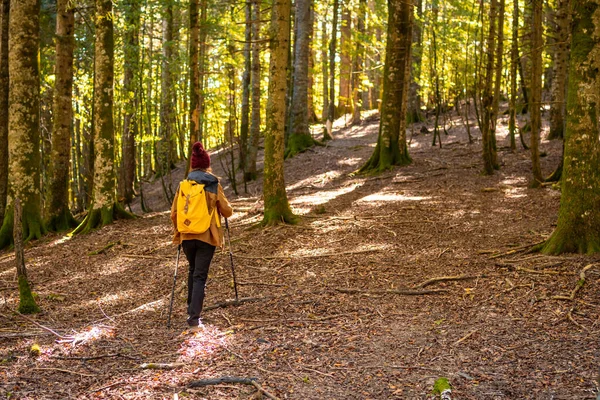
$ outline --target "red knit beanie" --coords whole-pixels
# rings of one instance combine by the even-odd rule
[[[204,148],[201,142],[197,142],[193,145],[192,152],[191,161],[191,165],[192,169],[208,169],[210,166],[210,156],[208,152]]]

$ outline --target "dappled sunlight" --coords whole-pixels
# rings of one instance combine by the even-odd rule
[[[510,175],[501,181],[501,184],[506,185],[524,185],[526,186],[528,182],[526,178],[524,176],[520,176]]]
[[[338,170],[331,170],[320,174],[311,176],[305,179],[299,181],[291,185],[287,186],[286,190],[290,191],[293,190],[305,188],[317,184],[323,185],[341,176],[342,172]]]
[[[227,347],[227,336],[232,332],[228,331],[222,331],[214,325],[203,324],[199,330],[190,334],[190,337],[184,340],[178,352],[180,354],[179,359],[180,362],[184,362],[201,359],[206,359],[221,349]]]
[[[351,192],[361,185],[356,184],[355,185],[351,185],[334,190],[322,190],[318,192],[311,194],[295,197],[290,200],[290,205],[305,205],[307,204],[311,206],[323,204],[328,202],[336,198],[341,195]]]
[[[343,165],[356,166],[360,164],[364,160],[361,158],[345,158],[343,159],[338,161],[337,164],[338,165]]]
[[[68,235],[66,236],[65,236],[58,238],[50,243],[49,246],[49,247],[53,247],[64,243],[72,239],[72,236]]]
[[[521,187],[518,187],[514,188],[507,188],[503,189],[504,193],[505,193],[505,197],[510,198],[520,198],[527,197],[526,190],[526,189]]]
[[[319,257],[330,254],[335,253],[327,247],[321,247],[316,249],[304,248],[291,252],[285,256],[292,258],[302,258]],[[347,249],[348,251],[360,253],[361,252],[367,252],[371,251],[376,252],[392,249],[393,246],[383,245],[377,245],[375,246],[371,245],[366,244],[359,246],[355,246],[350,249]]]
[[[427,200],[431,199],[431,196],[409,196],[402,193],[391,193],[379,192],[364,197],[355,201],[354,204],[367,203],[371,203],[369,204],[378,203],[394,202],[413,201],[420,201]]]

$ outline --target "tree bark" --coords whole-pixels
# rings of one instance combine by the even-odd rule
[[[308,122],[308,90],[309,64],[311,20],[310,16],[312,0],[296,0],[295,24],[296,30],[296,38],[294,60],[294,71],[292,84],[294,88],[291,107],[290,132],[285,157],[291,157],[306,150],[314,145],[315,141],[310,134]]]
[[[167,1],[164,11],[163,20],[161,81],[160,118],[160,137],[158,153],[159,163],[157,167],[159,175],[162,177],[169,175],[171,170],[174,165],[173,155],[174,151],[174,125],[175,111],[174,107],[175,97],[175,93],[173,87],[173,69],[172,62],[174,45],[173,40],[173,2]]]
[[[93,132],[94,154],[94,177],[92,199],[92,203],[86,217],[73,233],[85,233],[112,223],[118,217],[126,218],[131,217],[116,201],[115,171],[114,162],[114,134],[113,111],[114,52],[114,34],[112,4],[112,0],[96,0],[94,67],[94,105]]]
[[[557,25],[556,37],[554,63],[554,77],[552,83],[551,94],[550,117],[550,129],[548,139],[558,139],[563,137],[565,112],[565,103],[566,87],[567,69],[569,53],[569,27],[570,23],[569,18],[569,0],[557,0],[556,11],[556,27]]]
[[[423,5],[423,0],[416,0],[415,3],[418,20],[413,23],[413,41],[411,53],[412,53],[411,70],[411,80],[409,86],[408,108],[407,117],[409,123],[420,122],[424,120],[421,110],[421,99],[419,94],[420,86],[418,82],[421,73],[422,53],[422,35],[423,13],[422,9]]]
[[[498,166],[494,161],[496,158],[492,138],[493,131],[492,128],[494,95],[492,86],[494,70],[494,62],[496,53],[495,48],[496,29],[497,17],[497,9],[498,5],[497,0],[491,0],[490,9],[490,18],[487,42],[487,50],[488,56],[486,66],[485,82],[482,103],[483,112],[482,135],[484,170],[484,174],[491,175]]]
[[[245,176],[245,181],[250,181],[256,179],[257,175],[257,156],[260,132],[261,115],[260,102],[261,90],[260,86],[261,74],[260,51],[259,43],[260,37],[260,5],[259,0],[254,0],[252,3],[253,10],[252,19],[254,21],[252,25],[252,44],[251,48],[252,56],[251,75],[252,95],[252,99],[250,135],[248,150],[248,158]]]
[[[334,0],[333,11],[333,17],[331,37],[329,48],[329,88],[330,92],[328,98],[328,108],[326,126],[323,137],[324,141],[333,139],[332,135],[333,123],[336,115],[335,108],[335,70],[336,64],[335,60],[337,41],[337,28],[338,20],[339,0]]]
[[[124,36],[124,75],[123,84],[126,97],[124,108],[123,135],[122,140],[121,183],[122,192],[119,196],[125,204],[131,204],[135,193],[134,186],[136,174],[136,147],[135,143],[139,128],[139,114],[137,111],[139,103],[139,86],[135,77],[140,64],[139,45],[139,32],[141,12],[140,7],[140,0],[130,0],[126,14],[126,30]]]
[[[348,113],[352,113],[351,96],[351,83],[352,63],[351,50],[352,42],[351,37],[352,21],[349,0],[341,0],[341,8],[340,45],[340,70],[339,79],[338,116],[344,115]]]
[[[200,129],[202,124],[200,109],[200,81],[204,79],[200,76],[199,61],[199,4],[199,0],[189,0],[189,78],[190,76],[189,93],[190,100],[189,107],[189,127],[190,141],[188,145],[188,166],[187,171],[190,171],[191,159],[191,153],[193,144],[198,141],[202,140]]]
[[[542,81],[541,83],[542,73],[542,12],[543,0],[533,0],[532,29],[532,49],[531,56],[532,60],[531,77],[531,101],[530,105],[531,121],[531,142],[530,147],[532,164],[533,180],[530,187],[539,187],[544,180],[541,170],[539,152],[539,148],[541,125],[541,111]]]
[[[411,2],[400,0],[389,0],[388,5],[388,20],[387,31],[386,56],[383,77],[383,95],[378,139],[376,147],[372,155],[365,165],[361,168],[359,172],[380,172],[391,168],[396,165],[407,165],[411,163],[406,140],[406,109],[408,89],[410,78],[410,49],[412,42],[412,36],[411,32],[413,11]]]
[[[542,252],[548,254],[559,254],[569,252],[585,253],[589,254],[600,252],[600,143],[598,139],[600,107],[600,99],[598,93],[600,82],[600,6],[600,0],[573,0],[572,42],[569,71],[566,121],[563,177],[561,181],[561,202],[558,217],[557,227],[543,247]]]
[[[296,221],[296,217],[292,214],[286,195],[284,177],[284,136],[286,111],[285,105],[287,70],[290,41],[290,22],[291,0],[274,0],[271,19],[270,46],[271,53],[270,57],[268,98],[266,115],[267,117],[265,137],[265,159],[263,192],[264,196],[264,215],[263,224],[275,224],[281,222],[292,223]]]
[[[39,23],[40,3],[36,0],[21,0],[11,2],[9,26],[9,114],[8,128],[10,192],[13,197],[22,199],[23,216],[21,228],[25,241],[40,238],[45,231],[41,216],[40,167],[40,137],[39,100],[40,96],[39,85],[38,52],[40,40],[39,31]],[[13,243],[13,230],[14,214],[13,210],[7,210],[0,233],[0,249]]]
[[[504,25],[505,7],[505,0],[499,0],[498,4],[499,8],[498,12],[497,35],[497,45],[495,57],[495,71],[494,92],[493,105],[491,119],[491,126],[490,135],[492,150],[492,161],[495,166],[499,166],[497,158],[496,130],[500,99],[500,89],[502,80],[503,60]]]
[[[329,89],[328,60],[327,51],[328,47],[327,36],[327,24],[326,17],[327,16],[323,15],[321,33],[321,58],[323,86],[323,106],[321,120],[324,124],[328,119],[329,97]]]
[[[50,161],[50,184],[46,209],[46,228],[52,231],[63,231],[77,226],[77,222],[73,217],[69,208],[69,175],[71,144],[71,130],[73,110],[72,105],[73,70],[74,36],[74,11],[69,0],[57,0],[56,33],[56,57],[53,114],[52,151]]]
[[[10,0],[3,0],[0,4],[1,9],[0,12],[0,224],[2,224],[5,213],[8,193],[8,112],[9,106],[8,102],[9,90],[8,48],[9,16]]]
[[[352,120],[353,124],[359,124],[361,121],[361,114],[362,106],[361,102],[362,98],[361,93],[361,88],[364,71],[364,47],[363,43],[365,31],[366,0],[360,0],[357,17],[357,30],[356,47],[352,70],[352,96],[353,102],[352,106],[353,112]]]
[[[510,146],[512,151],[516,151],[516,130],[517,126],[516,119],[516,109],[517,87],[517,66],[519,53],[518,50],[518,25],[519,5],[518,0],[513,0],[512,32],[510,66],[510,89],[509,112],[509,124]]]
[[[246,163],[248,142],[250,107],[251,60],[252,20],[252,5],[250,1],[246,1],[245,6],[245,40],[243,49],[244,63],[244,70],[242,78],[242,91],[241,114],[240,132],[239,155],[239,166],[245,173],[246,167]]]
[[[17,223],[14,224],[14,230],[13,234],[14,238],[15,258],[19,290],[19,302],[18,311],[23,314],[31,314],[40,312],[40,310],[36,303],[31,291],[31,290],[27,276],[27,272],[25,264],[23,244],[22,222],[22,209],[21,202],[19,197],[15,197],[14,202],[14,219]]]

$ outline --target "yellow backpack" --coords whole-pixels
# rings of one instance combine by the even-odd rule
[[[204,185],[192,180],[184,180],[180,183],[179,194],[177,201],[177,227],[179,232],[190,234],[198,234],[206,232],[209,228],[212,220],[216,215],[216,206],[209,214]],[[219,218],[216,218],[216,225],[220,226]]]

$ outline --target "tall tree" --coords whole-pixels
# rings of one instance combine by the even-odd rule
[[[324,14],[322,17],[321,40],[321,58],[323,89],[323,104],[321,120],[324,124],[328,119],[329,97],[329,81],[328,70],[329,72],[328,63],[328,58],[327,53],[328,49],[327,32],[327,22],[326,17]]]
[[[330,91],[327,102],[328,106],[327,119],[323,137],[323,141],[333,139],[332,135],[333,123],[335,119],[335,75],[336,61],[335,61],[337,42],[337,26],[338,22],[339,0],[333,0],[333,17],[331,38],[329,46],[329,89]]]
[[[412,56],[411,69],[411,81],[409,87],[408,109],[407,116],[409,123],[416,122],[420,122],[424,120],[421,110],[421,99],[419,93],[420,88],[419,79],[421,72],[422,55],[423,41],[422,37],[423,13],[423,0],[415,0],[415,6],[417,15],[417,19],[413,24],[413,43],[411,51]]]
[[[242,93],[241,116],[240,130],[239,153],[240,157],[239,164],[240,168],[245,172],[246,166],[247,150],[248,142],[250,107],[251,62],[252,18],[252,5],[250,1],[246,1],[244,9],[245,9],[245,38],[243,50],[244,62],[244,69],[242,79]]]
[[[8,192],[8,112],[9,80],[8,57],[8,41],[10,0],[3,0],[0,4],[1,9],[0,12],[0,225],[4,217]]]
[[[502,56],[497,54],[495,45],[498,7],[498,0],[491,0],[490,7],[490,12],[489,27],[487,41],[487,55],[485,79],[482,102],[483,112],[483,119],[481,128],[482,134],[484,172],[489,175],[493,174],[493,171],[498,168],[496,151],[492,137],[494,134],[493,127],[494,121],[494,93],[493,89],[494,61],[497,56]]]
[[[383,75],[383,97],[381,107],[378,141],[373,153],[365,165],[361,167],[360,172],[378,172],[386,170],[398,165],[407,165],[411,163],[406,140],[406,117],[408,84],[410,79],[410,50],[412,42],[412,17],[413,11],[411,2],[402,0],[388,0],[388,19],[385,63]]]
[[[264,201],[264,224],[272,224],[281,222],[292,223],[298,218],[291,212],[285,189],[284,174],[284,141],[285,119],[286,112],[285,105],[287,70],[290,41],[290,24],[291,0],[275,0],[272,9],[270,36],[270,55],[268,99],[266,113],[265,147],[264,168],[264,183],[263,187]]]
[[[173,33],[173,4],[172,0],[167,0],[164,6],[163,24],[161,82],[160,117],[160,126],[159,163],[158,170],[161,177],[169,174],[174,162],[173,158],[174,150],[174,137],[175,113],[174,106],[175,96],[173,74],[173,56],[174,52]]]
[[[352,107],[353,111],[352,120],[353,124],[359,124],[361,121],[362,97],[360,92],[362,83],[364,62],[364,44],[366,9],[366,0],[360,0],[358,8],[357,21],[356,28],[357,32],[355,53],[352,68]]]
[[[92,202],[87,215],[83,222],[76,229],[73,233],[83,233],[110,224],[118,217],[130,218],[131,214],[127,213],[116,200],[116,194],[114,160],[114,143],[113,100],[114,62],[114,28],[113,23],[112,0],[96,0],[94,66],[93,140],[94,146],[94,174]]]
[[[71,130],[73,110],[72,103],[73,71],[74,31],[74,11],[70,0],[57,0],[56,33],[56,57],[53,114],[54,119],[52,137],[52,154],[50,160],[50,186],[48,192],[48,201],[46,205],[46,228],[53,231],[66,230],[77,226],[77,222],[73,217],[69,208],[69,174],[71,143]]]
[[[340,46],[340,63],[338,106],[338,115],[342,115],[352,112],[351,105],[351,84],[352,64],[352,42],[351,38],[352,22],[350,4],[350,0],[341,0],[341,7]]]
[[[563,137],[564,125],[566,82],[569,51],[569,0],[557,0],[556,5],[556,23],[557,29],[556,34],[554,62],[554,77],[552,81],[550,112],[550,129],[548,139],[557,139]]]
[[[260,132],[261,114],[260,104],[261,90],[260,82],[261,78],[260,46],[259,42],[260,38],[260,0],[252,0],[252,6],[253,10],[252,17],[253,22],[252,26],[251,67],[251,107],[251,121],[247,163],[245,175],[245,181],[255,180],[257,176],[257,156]]]
[[[543,0],[533,0],[532,27],[532,46],[531,57],[532,61],[531,76],[531,101],[530,105],[531,121],[531,142],[530,146],[533,175],[532,187],[539,187],[544,180],[542,176],[539,153],[539,148],[541,125],[541,116],[542,74],[542,12]]]
[[[45,231],[41,216],[40,165],[39,75],[38,54],[40,40],[39,31],[40,4],[38,0],[21,0],[11,2],[9,26],[9,116],[8,127],[10,191],[12,198],[22,199],[22,234],[26,241],[40,238]],[[14,211],[9,209],[6,213],[0,233],[0,249],[13,243]]]
[[[313,146],[316,142],[310,134],[308,120],[308,89],[309,65],[311,22],[310,16],[311,12],[312,0],[296,0],[295,20],[296,38],[294,60],[294,73],[292,79],[292,84],[294,88],[291,107],[291,119],[290,136],[288,140],[285,156],[290,157],[296,154],[304,151],[308,148]]]
[[[14,219],[17,223],[14,224],[14,230],[13,234],[14,238],[15,258],[16,268],[18,280],[19,294],[19,301],[18,312],[25,314],[29,314],[38,313],[40,310],[31,291],[31,288],[27,276],[27,272],[25,262],[23,245],[22,218],[22,211],[21,202],[19,197],[14,197]]]
[[[517,66],[519,53],[518,50],[518,23],[519,7],[518,0],[513,0],[512,30],[510,66],[510,88],[509,111],[509,124],[510,146],[512,151],[516,151],[516,141],[515,137],[516,129],[516,108],[517,86]]]
[[[197,141],[203,140],[200,133],[202,122],[200,112],[200,83],[203,78],[200,74],[199,63],[199,31],[200,27],[199,20],[199,0],[189,0],[189,78],[190,76],[189,93],[190,100],[189,109],[189,127],[190,141],[188,147],[188,171],[191,160],[191,152],[193,144]]]
[[[139,34],[141,11],[141,0],[129,0],[126,5],[125,19],[124,48],[123,85],[125,93],[124,115],[122,139],[121,184],[122,192],[119,197],[122,198],[125,204],[131,204],[135,192],[134,187],[136,172],[136,148],[135,144],[139,129],[140,121],[138,110],[139,100],[139,80],[134,78],[140,66]]]
[[[598,92],[600,83],[600,0],[573,0],[573,22],[570,64],[569,68],[566,125],[564,137],[564,161],[563,178],[561,182],[561,199],[557,225],[551,236],[542,247],[542,252],[548,254],[558,254],[567,252],[588,253],[600,252],[600,141],[598,140],[600,107],[600,99]]]

